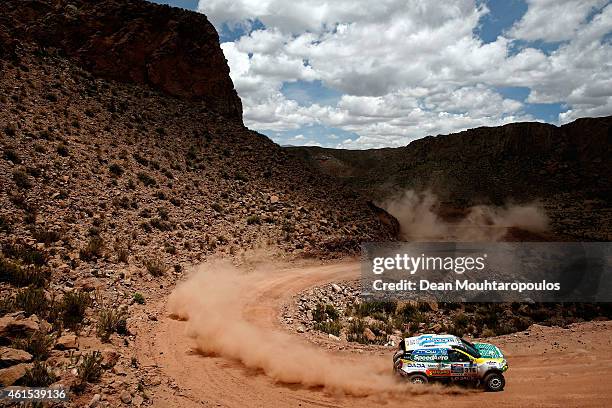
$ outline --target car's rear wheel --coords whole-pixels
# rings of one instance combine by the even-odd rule
[[[487,391],[495,392],[504,390],[505,384],[505,380],[504,376],[500,373],[490,373],[485,377],[484,382],[485,387]]]
[[[425,375],[421,374],[414,374],[409,377],[409,381],[413,384],[426,384],[428,383],[428,379]]]

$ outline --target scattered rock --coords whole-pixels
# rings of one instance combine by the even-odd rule
[[[126,404],[130,404],[132,402],[132,398],[131,394],[127,391],[123,391],[120,396],[121,401]]]
[[[95,394],[90,401],[88,405],[89,408],[93,408],[98,407],[101,397],[101,395],[99,394]]]
[[[55,348],[59,350],[64,350],[79,349],[78,338],[76,335],[70,334],[65,334],[58,338],[55,345]]]
[[[113,349],[107,348],[109,349],[104,349],[101,354],[102,360],[101,365],[102,363],[102,367],[108,369],[114,367],[115,365],[118,361],[120,356],[118,352]]]

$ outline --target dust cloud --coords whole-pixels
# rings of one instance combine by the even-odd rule
[[[388,200],[381,205],[385,209],[399,221],[401,238],[408,241],[420,240],[425,241],[447,241],[482,242],[501,241],[506,235],[509,228],[517,228],[532,232],[545,232],[548,228],[548,219],[542,208],[536,204],[522,205],[508,205],[500,207],[480,205],[469,208],[457,221],[446,221],[439,216],[437,211],[440,207],[440,203],[435,195],[428,191],[418,193],[410,189],[400,195]]]
[[[257,326],[253,321],[253,316],[244,316],[245,299],[252,298],[263,282],[273,282],[274,268],[269,266],[267,271],[258,270],[246,272],[227,262],[215,261],[200,266],[187,281],[177,286],[169,299],[169,311],[173,316],[187,321],[187,334],[194,339],[198,349],[203,355],[216,355],[240,361],[247,368],[259,370],[278,382],[288,384],[299,384],[306,387],[322,388],[332,393],[356,396],[387,396],[430,392],[443,393],[464,392],[453,387],[416,387],[398,380],[391,374],[391,352],[385,357],[359,355],[357,360],[320,349],[287,332]]]

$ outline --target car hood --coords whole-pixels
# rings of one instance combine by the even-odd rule
[[[472,343],[479,352],[482,358],[504,358],[503,354],[500,349],[496,346],[488,343]]]

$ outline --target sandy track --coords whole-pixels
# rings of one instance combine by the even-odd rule
[[[141,323],[135,351],[142,366],[161,380],[161,385],[151,388],[154,406],[166,407],[222,406],[227,407],[324,407],[419,406],[446,403],[459,407],[480,404],[500,406],[569,407],[607,406],[612,396],[612,381],[607,377],[612,370],[612,322],[591,322],[573,326],[569,329],[534,327],[528,335],[522,334],[499,337],[493,340],[507,355],[510,367],[508,373],[506,390],[500,393],[468,392],[453,394],[435,389],[424,395],[406,394],[400,397],[386,394],[357,397],[332,392],[321,387],[316,388],[278,383],[258,369],[248,368],[238,361],[215,355],[204,355],[196,351],[194,339],[186,333],[187,322],[169,318],[164,299],[156,305],[164,317],[157,323]],[[355,262],[340,262],[328,265],[273,270],[252,279],[248,291],[241,292],[242,314],[247,321],[266,331],[282,332],[278,317],[279,310],[294,294],[312,286],[355,278],[359,272],[359,264]],[[346,351],[325,351],[336,361],[390,366],[392,351],[381,348],[378,352],[363,354]],[[296,344],[307,343],[306,338],[294,335]],[[249,339],[244,339],[245,348],[249,346]],[[211,311],[223,316],[223,310]]]

